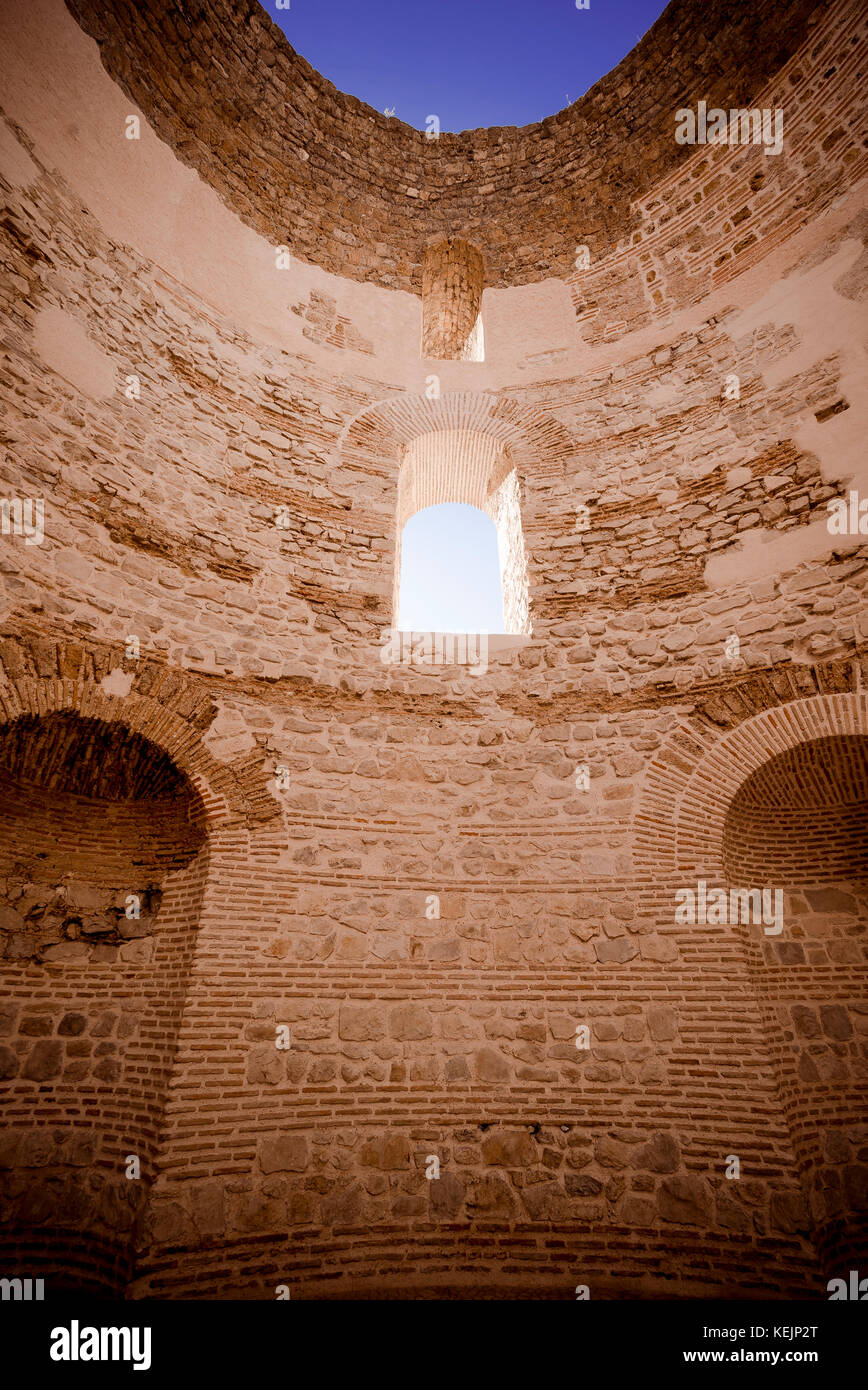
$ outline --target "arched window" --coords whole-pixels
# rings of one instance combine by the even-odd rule
[[[438,430],[418,437],[408,446],[399,477],[393,609],[395,629],[520,634],[530,632],[527,568],[521,521],[519,480],[509,452],[502,441],[478,430]],[[419,622],[417,618],[440,613],[442,621]],[[405,539],[410,550],[406,572],[402,561]],[[444,516],[448,522],[445,531],[440,529]],[[452,607],[434,607],[448,601]]]

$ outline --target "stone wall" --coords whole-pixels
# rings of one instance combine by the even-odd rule
[[[423,250],[430,237],[465,237],[482,252],[490,285],[519,284],[569,272],[578,243],[609,246],[632,225],[631,201],[652,190],[686,153],[674,141],[674,111],[706,99],[710,105],[745,105],[834,7],[822,0],[785,0],[775,5],[733,5],[717,0],[698,9],[688,0],[676,0],[621,64],[580,100],[533,126],[442,134],[436,140],[337,91],[294,52],[265,11],[251,0],[191,3],[183,14],[156,1],[115,0],[109,8],[95,0],[70,0],[69,9],[99,44],[103,65],[150,117],[158,134],[271,244],[288,243],[294,254],[342,275],[419,293]]]
[[[7,992],[4,1165],[7,1247],[69,1282],[145,1295],[271,1297],[280,1281],[296,1296],[512,1292],[542,1297],[701,1296],[825,1297],[825,1280],[864,1254],[865,883],[854,830],[865,803],[861,748],[868,732],[864,538],[829,534],[826,503],[864,483],[865,225],[854,72],[864,42],[855,5],[704,7],[699,45],[696,8],[675,3],[629,60],[576,107],[526,132],[444,137],[439,149],[340,96],[303,66],[257,10],[241,35],[229,7],[88,10],[37,0],[0,34],[12,57],[2,132],[3,386],[9,399],[0,495],[45,500],[44,543],[0,536],[0,769],[16,790],[13,844],[28,845],[93,893],[92,916],[116,913],[122,887],[153,889],[152,961],[131,960],[119,917],[95,947],[62,935],[76,914],[48,912],[21,931],[23,874],[4,862]],[[471,481],[507,535],[506,588],[520,638],[492,648],[488,668],[383,665],[402,523],[428,496],[401,489],[430,440],[484,440],[477,477],[469,450],[429,474],[432,488]],[[486,361],[438,360],[433,397],[419,353],[421,263],[431,238],[466,236],[485,256]],[[789,140],[778,164],[755,149],[683,151],[655,141],[678,104],[763,92],[785,88]],[[785,892],[783,934],[767,938],[758,924],[678,922],[675,893],[701,879],[720,889],[758,876]],[[134,1191],[123,1171],[130,1130],[100,1056],[122,1058],[145,1176]],[[636,111],[635,143],[610,124],[582,145],[571,122],[598,119],[615,100]],[[268,122],[260,84],[294,75],[295,123]],[[41,1040],[88,1076],[24,1076]],[[443,200],[444,156],[452,149],[475,212]],[[654,101],[623,88],[664,39]],[[141,104],[141,147],[121,135],[129,103],[110,74]],[[249,151],[255,101],[274,186]],[[345,116],[366,156],[345,162],[337,129]],[[312,260],[280,280],[275,245]],[[217,40],[231,72],[228,93],[206,55]],[[737,223],[758,162],[768,176]],[[588,158],[608,174],[584,183],[574,161]],[[97,722],[103,758],[80,757]],[[318,140],[304,134],[303,109],[322,118]],[[577,240],[593,251],[587,271],[573,267]]]

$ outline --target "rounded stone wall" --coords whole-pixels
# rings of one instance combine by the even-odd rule
[[[69,9],[99,44],[102,61],[182,160],[190,164],[269,242],[289,244],[294,254],[341,275],[419,293],[423,251],[430,237],[464,236],[480,250],[493,286],[519,284],[570,271],[578,242],[592,242],[595,250],[609,249],[632,229],[630,202],[658,184],[685,155],[674,142],[674,111],[707,98],[710,105],[744,105],[812,33],[826,6],[821,0],[788,0],[773,7],[674,0],[630,55],[583,98],[535,126],[442,134],[436,140],[337,91],[294,51],[263,9],[251,0],[192,4],[185,13],[159,3],[121,0],[110,7],[87,0],[69,0]]]
[[[851,888],[868,716],[864,536],[831,533],[828,505],[865,486],[866,381],[865,14],[858,2],[670,6],[633,54],[580,102],[534,128],[427,138],[334,92],[248,1],[166,6],[32,0],[0,9],[0,51],[7,55],[0,139],[7,452],[0,459],[0,496],[11,519],[0,537],[0,766],[6,786],[4,987],[10,1121],[1,1152],[11,1256],[49,1260],[57,1211],[67,1211],[64,1262],[87,1285],[148,1297],[299,1297],[446,1296],[621,1297],[820,1297],[861,1239],[865,1040],[864,903]],[[486,664],[384,661],[403,523],[419,504],[460,498],[485,507],[501,531],[512,633],[492,636]],[[465,241],[482,256],[485,360],[421,357],[425,249]],[[784,897],[784,931],[677,919],[676,892],[768,870]],[[677,146],[674,111],[702,100],[784,110],[784,148]],[[153,923],[151,955],[118,914],[139,887]],[[135,1197],[121,1165],[140,1148],[146,1160]],[[56,894],[65,863],[78,864],[68,901]],[[92,1103],[102,1128],[77,1124]]]

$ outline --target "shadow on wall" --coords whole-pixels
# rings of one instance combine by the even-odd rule
[[[27,715],[0,729],[0,946],[4,1001],[0,1009],[0,1090],[4,1111],[0,1164],[0,1216],[4,1270],[26,1277],[44,1275],[49,1288],[118,1293],[130,1278],[137,1220],[154,1176],[162,1111],[196,933],[206,860],[205,810],[191,784],[159,747],[122,725],[61,713],[39,718]]]

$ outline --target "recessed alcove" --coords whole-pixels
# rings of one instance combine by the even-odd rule
[[[858,973],[868,959],[868,737],[863,733],[843,733],[806,739],[767,759],[742,783],[727,809],[722,852],[729,883],[748,889],[767,885],[782,890],[783,915],[781,935],[763,939],[752,953],[755,986],[774,1022],[770,1048],[802,1178],[815,1244],[833,1271],[865,1260],[864,1215],[868,1205],[868,1171],[859,1157],[864,1155],[864,994]]]
[[[52,1290],[73,1287],[106,1293],[124,1285],[130,1274],[129,1241],[154,1175],[157,1139],[193,949],[205,868],[204,807],[188,779],[163,749],[122,724],[62,711],[40,717],[26,714],[0,728],[0,948],[4,977],[3,1039],[0,1050],[7,1162],[14,1155],[14,1173],[0,1186],[6,1236],[29,1273],[47,1272]],[[129,1154],[139,1160],[140,1176],[133,1182],[126,1171]]]
[[[484,287],[484,268],[482,254],[468,242],[459,238],[451,238],[427,248],[423,259],[422,278],[422,334],[421,357],[426,358],[474,362],[483,362],[485,356],[482,314],[482,299]]]
[[[728,878],[734,883],[770,883],[783,888],[856,882],[868,889],[868,737],[843,735],[805,741],[767,761],[743,783],[729,807],[724,832],[724,860]]]

